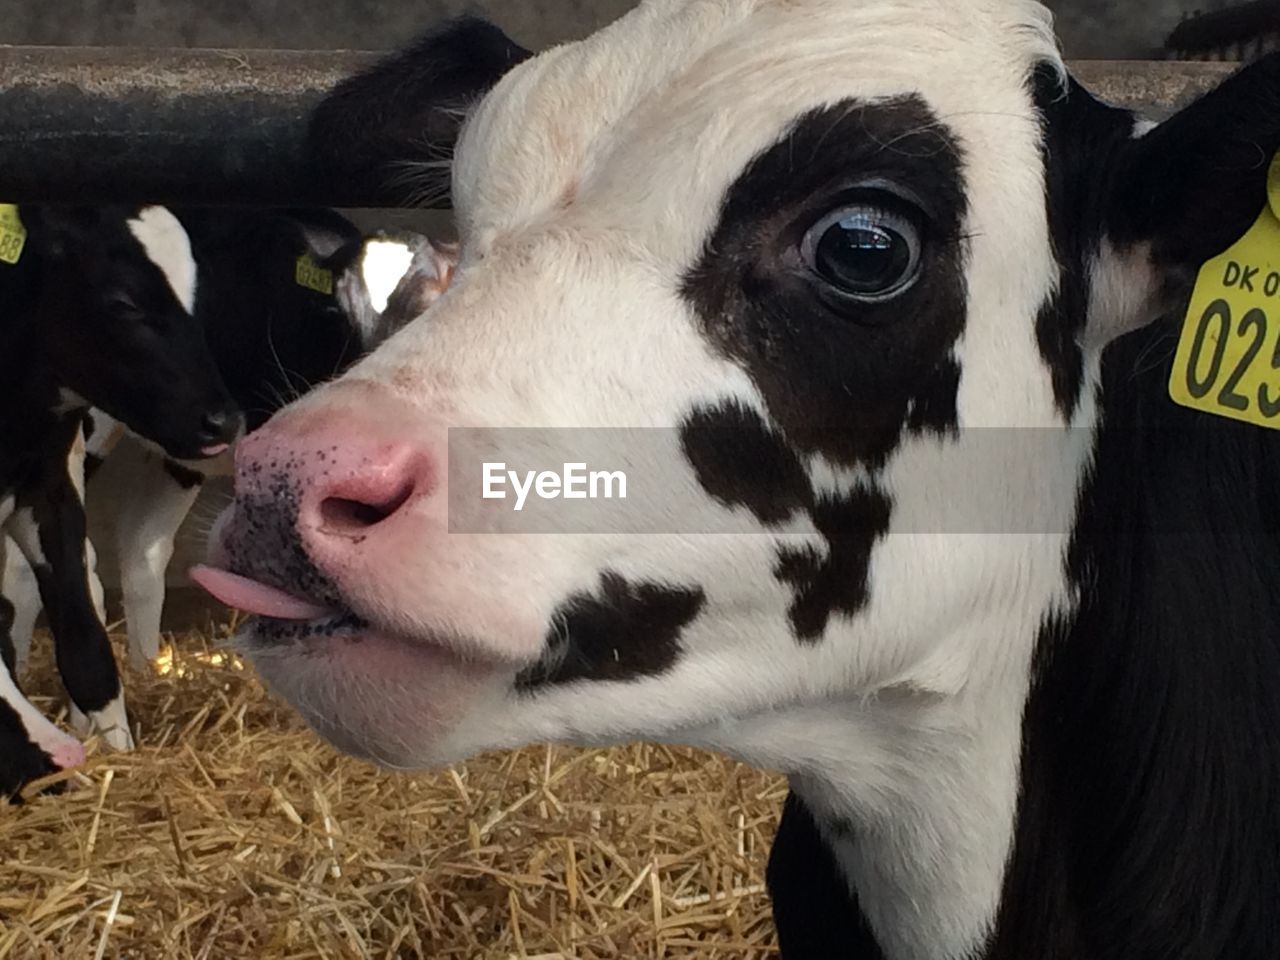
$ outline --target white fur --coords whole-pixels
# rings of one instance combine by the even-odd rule
[[[175,215],[164,207],[150,206],[142,209],[135,218],[128,220],[129,228],[149,259],[160,269],[178,301],[189,314],[194,311],[197,281],[197,269],[188,234]]]
[[[86,713],[80,710],[74,703],[70,704],[69,717],[72,728],[81,736],[100,735],[105,743],[114,750],[129,751],[136,745],[130,729],[123,691],[119,696],[108,703],[103,709]]]
[[[102,469],[104,481],[119,493],[113,521],[115,550],[119,561],[131,664],[140,669],[155,659],[159,651],[167,571],[178,531],[201,491],[199,485],[184,490],[163,467],[163,458],[130,437],[121,443]],[[202,461],[189,465],[202,473],[227,472],[231,454],[225,454],[211,461]]]
[[[366,244],[360,265],[361,273],[375,311],[380,314],[385,310],[390,297],[403,277],[413,259],[413,252],[406,244],[382,240],[371,240]]]

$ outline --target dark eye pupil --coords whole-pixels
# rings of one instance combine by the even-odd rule
[[[881,226],[858,220],[846,220],[833,225],[822,236],[816,250],[816,268],[825,279],[840,288],[852,293],[875,294],[890,290],[898,284],[911,266],[911,249],[906,239],[896,232]]]

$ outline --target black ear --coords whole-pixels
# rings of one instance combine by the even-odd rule
[[[1143,136],[1126,144],[1114,159],[1104,202],[1106,236],[1121,250],[1149,244],[1151,263],[1166,282],[1189,285],[1201,264],[1224,251],[1250,228],[1266,205],[1268,168],[1280,145],[1280,54],[1272,54],[1238,71],[1216,88]]]
[[[25,204],[19,206],[19,216],[27,232],[29,243],[47,257],[61,259],[81,248],[93,234],[102,217],[100,209],[89,207],[74,207]]]
[[[279,211],[275,214],[284,229],[297,236],[297,243],[317,261],[325,261],[333,257],[339,251],[351,244],[359,244],[363,236],[356,225],[336,211],[326,208],[291,208]]]
[[[1055,310],[1045,311],[1038,330],[1042,345],[1056,355],[1076,355],[1079,346],[1101,347],[1119,335],[1183,308],[1201,266],[1244,235],[1266,206],[1268,168],[1280,144],[1280,55],[1272,55],[1246,67],[1162,123],[1144,131],[1133,113],[1102,103],[1072,79],[1063,85],[1056,71],[1046,66],[1034,75],[1035,98],[1044,126],[1047,203],[1055,251],[1063,271]]]
[[[309,124],[308,148],[314,176],[321,184],[347,186],[356,181],[372,189],[392,191],[392,198],[405,202],[425,193],[448,195],[447,163],[467,112],[510,69],[531,55],[495,26],[478,18],[462,17],[428,33],[403,50],[339,84],[316,109]],[[424,163],[414,174],[410,188],[406,171]]]

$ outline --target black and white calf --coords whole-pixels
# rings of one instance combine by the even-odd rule
[[[24,237],[0,268],[0,529],[18,545],[33,569],[53,632],[59,670],[72,702],[72,723],[82,731],[98,730],[116,748],[132,745],[123,693],[101,616],[91,590],[83,511],[83,420],[91,403],[154,440],[175,457],[216,455],[240,435],[243,421],[214,364],[193,309],[197,282],[187,236],[175,216],[161,207],[80,209],[20,208]],[[51,724],[40,724],[14,682],[15,655],[9,632],[13,608],[0,596],[0,655],[5,676],[0,684],[0,790],[7,794],[33,775],[78,757],[78,747],[50,737]]]
[[[177,210],[191,237],[200,280],[195,312],[205,326],[207,339],[235,399],[247,411],[250,429],[259,425],[288,400],[331,378],[426,308],[449,282],[453,249],[409,232],[362,234],[346,218],[327,210],[240,211]],[[150,664],[159,651],[166,576],[178,532],[208,477],[230,473],[230,454],[198,461],[174,459],[143,435],[119,438],[115,423],[95,411],[88,446],[91,471],[109,454],[103,473],[118,494],[113,503],[111,546],[118,561],[131,664],[138,669]],[[28,651],[40,604],[27,570],[12,556],[2,582],[15,607],[13,634],[20,672]],[[299,259],[305,258],[311,269],[299,272]]]
[[[432,309],[340,378],[285,410],[238,448],[236,501],[218,523],[210,564],[195,574],[215,595],[258,615],[239,640],[265,677],[342,748],[396,767],[426,767],[533,740],[606,743],[638,737],[702,745],[788,772],[793,788],[769,869],[784,957],[901,960],[1263,960],[1280,940],[1280,571],[1275,493],[1280,443],[1274,433],[1174,408],[1164,389],[1177,327],[1156,318],[1182,310],[1199,266],[1242,236],[1267,205],[1267,165],[1280,146],[1280,59],[1265,58],[1155,129],[1094,99],[1066,74],[1044,8],[1025,0],[650,0],[600,34],[520,63],[487,29],[467,21],[345,88],[318,117],[330,146],[360,140],[360,119],[419,110],[421,131],[448,130],[462,73],[475,79],[451,174],[462,247],[452,286]],[[538,532],[456,464],[505,452],[484,428],[527,428],[530,470],[583,460],[611,430],[644,429],[619,462],[638,487],[631,513],[596,515],[649,525]]]

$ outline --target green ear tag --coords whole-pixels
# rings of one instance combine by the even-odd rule
[[[1179,404],[1208,413],[1280,430],[1280,155],[1276,156],[1268,173],[1268,203],[1250,230],[1224,253],[1204,264],[1199,273],[1177,347],[1169,388],[1171,398]]]
[[[332,271],[320,267],[310,255],[304,254],[297,259],[295,267],[295,280],[298,285],[322,294],[331,296],[334,291],[334,280]]]
[[[12,204],[0,204],[0,262],[15,265],[19,262],[27,239],[27,231],[20,218],[17,206]]]

